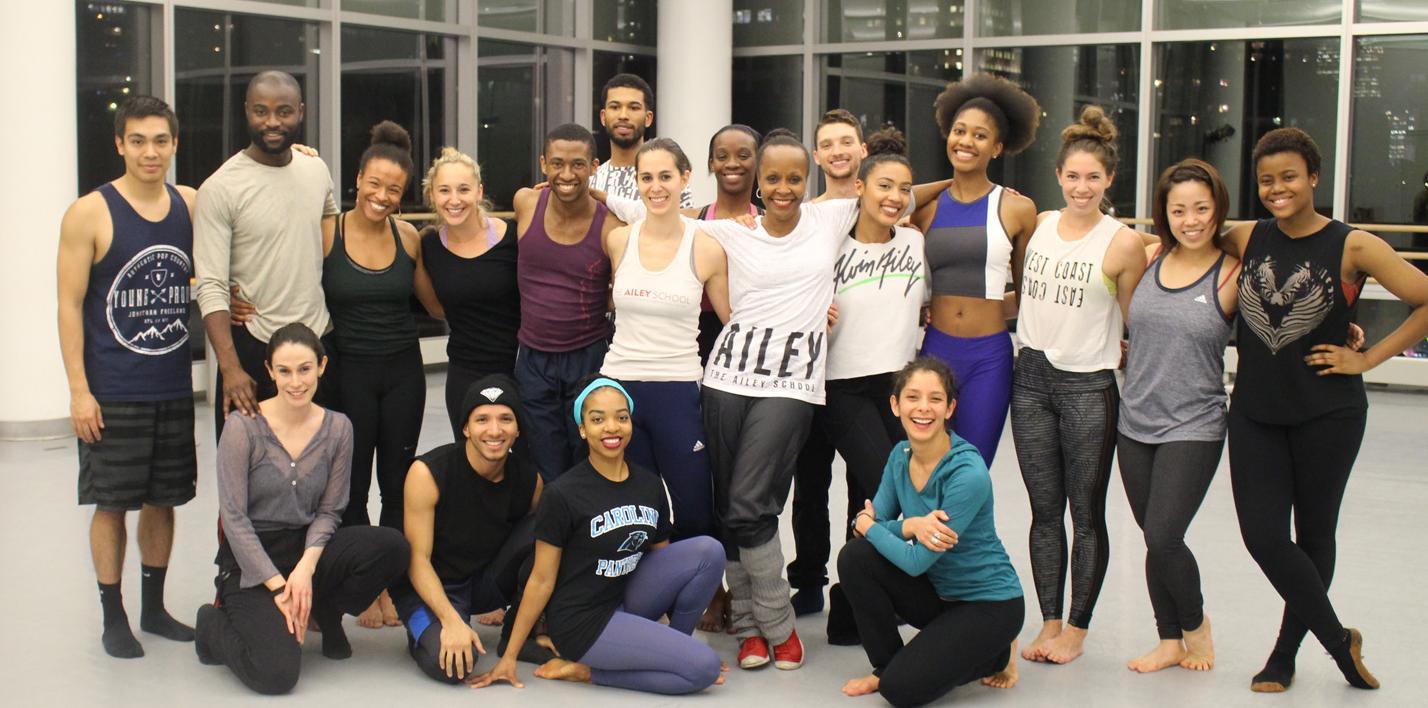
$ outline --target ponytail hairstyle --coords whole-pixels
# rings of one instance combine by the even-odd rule
[[[271,366],[273,356],[277,349],[286,344],[292,344],[306,347],[313,352],[318,363],[322,362],[326,355],[325,349],[320,339],[312,330],[302,323],[295,322],[284,326],[275,331],[268,341],[265,356],[265,364]]]
[[[934,101],[935,116],[943,138],[947,138],[958,116],[967,109],[976,108],[988,114],[996,125],[997,131],[996,141],[1001,143],[1006,154],[1016,154],[1027,148],[1034,142],[1042,111],[1036,100],[1013,82],[990,74],[980,73],[950,84]]]
[[[474,159],[451,146],[445,146],[433,161],[422,182],[423,198],[425,206],[429,209],[434,209],[434,180],[440,168],[449,165],[462,165],[471,170],[477,185],[483,184],[480,166]],[[476,206],[478,217],[482,217],[494,208],[492,204],[483,194],[483,199]],[[445,219],[438,210],[437,219]]]
[[[1061,170],[1068,155],[1074,152],[1087,152],[1096,157],[1106,171],[1108,176],[1115,176],[1119,159],[1117,141],[1118,130],[1100,106],[1088,105],[1083,108],[1078,121],[1064,128],[1061,133],[1062,144],[1056,158],[1056,169]]]
[[[1214,203],[1212,218],[1212,243],[1217,250],[1221,244],[1221,230],[1226,219],[1229,205],[1228,191],[1219,173],[1212,165],[1195,158],[1188,158],[1168,167],[1159,177],[1155,189],[1152,213],[1155,230],[1161,241],[1161,252],[1167,253],[1178,246],[1178,241],[1174,236],[1169,225],[1167,210],[1168,195],[1176,185],[1188,182],[1198,182],[1204,184],[1210,192]]]
[[[416,172],[411,154],[412,142],[409,133],[398,124],[389,120],[383,120],[370,129],[371,143],[359,160],[359,174],[365,170],[369,162],[374,159],[386,159],[397,165],[409,179]]]
[[[904,134],[889,122],[878,130],[868,136],[866,142],[868,154],[862,161],[857,176],[858,180],[865,181],[872,169],[881,164],[892,162],[906,166],[911,172],[911,166],[907,156],[907,146]]]
[[[688,173],[692,171],[691,162],[677,142],[670,138],[664,137],[659,137],[644,142],[637,151],[634,162],[636,171],[638,174],[640,158],[650,152],[661,151],[669,153],[673,157],[677,170],[681,173]]]

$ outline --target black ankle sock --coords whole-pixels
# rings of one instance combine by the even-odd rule
[[[141,612],[140,626],[143,631],[153,633],[175,641],[194,641],[194,632],[192,628],[177,621],[168,613],[164,605],[164,587],[166,575],[166,567],[157,567],[142,565]]]
[[[1366,689],[1377,689],[1380,685],[1362,662],[1361,650],[1362,638],[1356,630],[1346,629],[1342,641],[1329,651],[1348,683],[1355,688]]]
[[[1286,689],[1291,685],[1296,667],[1294,654],[1276,647],[1272,652],[1263,669],[1252,678],[1252,685],[1267,684],[1278,684],[1282,690]]]
[[[824,601],[823,592],[821,587],[798,588],[790,600],[796,616],[820,613],[824,608]]]
[[[346,659],[352,657],[352,648],[342,626],[342,619],[343,613],[337,609],[313,607],[313,616],[321,630],[322,638],[322,654],[328,658],[336,660]]]
[[[144,656],[144,650],[133,634],[129,626],[127,615],[123,607],[120,583],[108,584],[98,583],[103,617],[102,643],[106,652],[111,656],[118,658],[136,658]]]

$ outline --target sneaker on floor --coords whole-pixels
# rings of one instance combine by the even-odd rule
[[[738,658],[739,666],[744,669],[754,669],[762,667],[768,664],[770,660],[768,641],[762,637],[755,636],[741,640]]]
[[[797,589],[792,596],[790,602],[794,610],[795,616],[803,616],[822,612],[824,608],[824,599],[822,586]]]
[[[786,641],[772,648],[776,668],[783,670],[791,670],[798,669],[804,663],[804,647],[795,630],[794,630]]]

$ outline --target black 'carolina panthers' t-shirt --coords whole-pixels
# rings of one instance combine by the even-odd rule
[[[536,514],[535,539],[563,549],[555,585],[545,611],[552,640],[562,656],[578,661],[589,650],[623,600],[625,587],[646,549],[668,538],[671,530],[667,495],[660,479],[651,472],[631,464],[629,476],[622,482],[613,482],[600,475],[585,459],[544,488]]]

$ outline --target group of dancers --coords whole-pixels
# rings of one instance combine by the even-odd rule
[[[926,704],[971,681],[1007,689],[1018,681],[1017,658],[1065,664],[1080,656],[1109,561],[1105,508],[1113,456],[1147,545],[1146,579],[1160,642],[1128,667],[1211,669],[1215,658],[1197,563],[1183,540],[1228,443],[1235,504],[1245,545],[1286,604],[1279,636],[1253,691],[1288,690],[1301,640],[1311,630],[1354,687],[1378,687],[1362,658],[1363,633],[1342,624],[1329,600],[1338,509],[1365,427],[1363,373],[1428,335],[1428,280],[1376,236],[1319,215],[1313,207],[1321,154],[1301,129],[1273,129],[1256,142],[1251,163],[1268,219],[1225,229],[1229,195],[1213,165],[1187,158],[1164,171],[1153,192],[1154,237],[1130,229],[1101,209],[1119,164],[1115,124],[1095,105],[1062,131],[1055,169],[1065,203],[1048,209],[988,178],[988,165],[1035,142],[1042,109],[1015,83],[979,74],[949,85],[933,106],[954,177],[917,184],[900,133],[889,126],[867,136],[851,113],[833,109],[818,122],[811,150],[792,132],[727,125],[710,138],[708,169],[718,182],[715,202],[695,208],[687,196],[694,165],[672,139],[646,139],[654,94],[640,77],[619,74],[600,93],[612,159],[598,164],[593,134],[573,123],[550,131],[541,146],[542,184],[517,192],[511,222],[491,215],[477,161],[449,147],[420,175],[406,130],[384,120],[359,161],[353,209],[339,213],[322,159],[294,146],[304,108],[296,80],[266,71],[250,82],[243,107],[252,141],[195,190],[163,182],[180,134],[174,112],[154,97],[132,97],[116,113],[115,140],[126,174],[76,201],[62,221],[59,328],[80,449],[80,503],[97,505],[90,534],[110,655],[142,656],[119,595],[127,510],[140,510],[144,630],[184,642],[261,694],[294,688],[308,632],[319,631],[325,657],[350,656],[341,617],[354,613],[363,626],[404,625],[414,663],[439,682],[520,685],[517,660],[540,664],[534,675],[664,694],[694,693],[723,682],[728,668],[693,629],[734,633],[741,669],[798,669],[808,656],[794,617],[823,610],[829,558],[829,486],[834,449],[848,467],[847,537],[828,596],[828,642],[863,646],[873,670],[844,684],[847,695],[878,693],[895,706]],[[174,619],[162,603],[175,507],[193,498],[197,486],[186,330],[190,294],[198,303],[218,367],[218,577],[193,629]],[[1023,647],[1023,588],[995,529],[990,469],[1007,417],[1032,509],[1029,555],[1043,626]],[[454,442],[417,454],[426,390],[411,300],[450,326],[445,402]],[[1365,351],[1353,318],[1368,277],[1414,308],[1401,326]],[[409,183],[416,178],[437,222],[420,230],[394,216]],[[778,521],[792,490],[796,557],[786,572]],[[476,670],[484,646],[470,622],[502,625],[495,664]],[[1223,350],[1236,330],[1240,374],[1227,406]],[[365,512],[374,471],[383,509],[375,527]],[[807,192],[816,163],[828,188],[814,198]],[[919,631],[905,644],[899,622]]]

